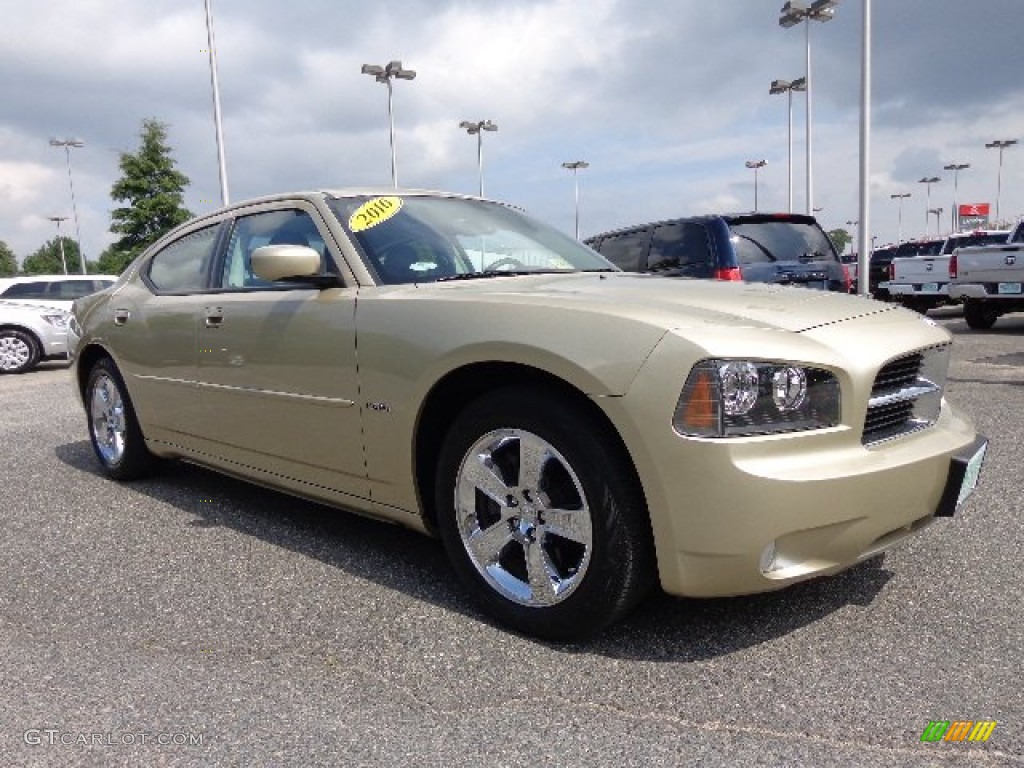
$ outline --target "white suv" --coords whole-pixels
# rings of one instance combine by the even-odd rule
[[[75,299],[88,295],[113,285],[118,278],[113,275],[65,275],[34,275],[11,278],[0,278],[0,300],[49,306],[69,311]]]
[[[43,360],[67,357],[67,336],[70,313],[52,307],[0,300],[0,374],[11,373],[21,373],[30,369]]]

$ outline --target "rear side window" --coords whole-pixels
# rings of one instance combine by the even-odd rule
[[[201,291],[206,288],[207,273],[213,253],[218,230],[218,224],[189,234],[163,248],[151,259],[147,275],[149,283],[160,293],[183,293]]]
[[[649,228],[605,237],[601,243],[599,253],[622,270],[629,271],[642,271],[645,267],[648,245],[651,238],[651,232]]]
[[[796,221],[784,221],[766,220],[734,223],[730,224],[730,237],[739,265],[780,262],[810,262],[827,261],[838,262],[838,257],[824,232],[817,225]]]
[[[49,297],[64,300],[73,300],[90,294],[99,289],[92,280],[62,280],[60,281],[55,281],[51,284]]]
[[[703,225],[693,223],[678,222],[658,226],[654,231],[647,263],[647,269],[652,272],[674,270],[686,272],[697,272],[700,268],[709,266],[711,259],[707,235]]]

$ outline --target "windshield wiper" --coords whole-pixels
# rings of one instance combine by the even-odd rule
[[[568,273],[570,270],[485,270],[478,272],[474,272],[451,275],[437,278],[434,282],[440,282],[470,280],[495,277],[504,277],[543,274],[551,274]]]

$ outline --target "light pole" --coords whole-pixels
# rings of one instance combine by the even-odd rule
[[[890,194],[890,199],[899,199],[898,228],[898,235],[897,244],[902,243],[902,214],[903,200],[912,196],[910,192],[906,193]]]
[[[580,236],[579,217],[579,198],[578,171],[589,167],[589,163],[578,159],[577,161],[563,162],[562,167],[572,171],[574,183],[575,209],[575,236],[578,241]]]
[[[802,2],[791,0],[782,7],[779,23],[783,28],[789,28],[803,21],[805,26],[806,72],[805,70],[806,93],[806,212],[811,215],[813,207],[812,135],[812,86],[810,34],[810,21],[827,22],[833,18],[838,0],[814,0],[809,8]]]
[[[87,273],[85,256],[82,249],[79,224],[76,201],[73,183],[73,178],[70,160],[70,147],[80,148],[84,146],[84,142],[76,138],[68,138],[64,139],[50,138],[49,145],[57,147],[63,147],[65,150],[72,204],[76,235],[76,243],[78,247],[81,271],[83,275]]]
[[[997,225],[1001,221],[1000,214],[1001,181],[1002,159],[1004,149],[1017,144],[1017,140],[996,140],[985,144],[986,148],[997,148],[999,151],[999,160],[997,176],[996,213],[995,221]]]
[[[206,20],[208,43],[208,54],[214,114],[215,130],[221,198],[222,207],[228,205],[229,197],[225,157],[217,65],[212,6],[212,0],[205,0]]]
[[[926,215],[931,214],[935,216],[936,220],[936,234],[939,235],[940,225],[940,218],[944,210],[942,207],[937,207],[928,210]]]
[[[929,214],[931,209],[930,202],[930,190],[931,184],[941,181],[940,177],[934,176],[932,177],[924,177],[918,182],[926,184],[926,225],[925,236],[927,237],[929,233]],[[938,226],[936,234],[938,236]]]
[[[953,162],[942,167],[945,170],[954,172],[954,183],[953,208],[951,212],[952,232],[958,232],[960,228],[959,223],[958,198],[958,175],[961,170],[970,168],[970,164],[966,163],[957,163]]]
[[[806,78],[799,78],[793,81],[779,80],[772,81],[769,92],[772,96],[786,92],[788,96],[788,211],[793,212],[793,124],[792,95],[793,91],[801,92],[806,91]]]
[[[760,160],[750,160],[746,161],[745,166],[754,171],[754,212],[758,211],[758,171],[766,165],[766,161],[762,159]]]
[[[63,268],[64,274],[68,275],[68,270],[66,257],[60,232],[60,228],[61,222],[67,220],[67,217],[55,216],[51,216],[47,219],[56,223],[57,237]]]
[[[870,212],[870,186],[871,124],[872,62],[871,57],[872,17],[872,0],[863,0],[862,7],[860,116],[859,127],[859,154],[858,207],[859,211],[858,246],[858,294],[868,295],[870,291],[868,270],[869,258],[868,245],[871,231]]]
[[[392,79],[413,80],[416,76],[416,71],[403,69],[401,61],[393,60],[384,66],[365,64],[361,66],[361,73],[373,76],[377,82],[383,83],[387,86],[388,94],[388,107],[390,139],[392,180],[394,188],[398,187],[397,167],[395,143],[395,134],[393,112],[393,102]]]
[[[467,121],[460,122],[459,127],[465,129],[469,135],[476,135],[477,139],[478,170],[479,184],[479,196],[484,197],[482,150],[482,136],[484,131],[498,131],[498,125],[489,120],[475,122]]]

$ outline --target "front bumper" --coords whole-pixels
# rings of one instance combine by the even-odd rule
[[[934,426],[868,447],[861,444],[860,431],[865,411],[854,404],[867,401],[863,388],[869,385],[881,363],[907,350],[896,333],[886,335],[873,328],[878,363],[864,363],[862,372],[832,349],[837,373],[856,376],[843,382],[844,404],[841,425],[816,431],[725,439],[684,438],[672,431],[663,402],[673,403],[679,389],[653,374],[673,353],[663,347],[657,350],[625,398],[607,398],[601,403],[624,437],[643,484],[654,534],[661,585],[670,594],[705,597],[763,592],[844,569],[889,548],[933,523],[940,508],[947,512],[954,508],[965,473],[950,506],[951,466],[964,467],[966,454],[978,453],[977,435],[969,421],[945,402]],[[765,347],[766,359],[794,359],[792,346],[788,356]],[[929,331],[921,323],[921,347],[927,346]],[[815,343],[805,336],[800,343],[805,347]],[[815,362],[829,364],[828,353]],[[859,348],[855,331],[849,341]]]

